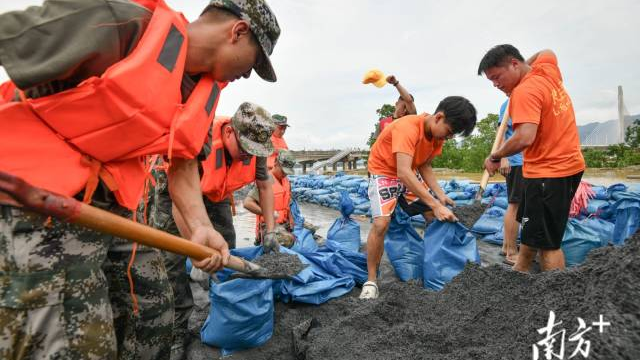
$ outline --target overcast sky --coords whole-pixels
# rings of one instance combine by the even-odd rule
[[[277,16],[282,32],[272,56],[272,62],[278,76],[278,83],[266,83],[253,73],[250,79],[237,80],[224,90],[218,109],[218,115],[231,115],[242,101],[251,101],[261,105],[271,112],[288,116],[291,127],[285,137],[291,149],[322,149],[364,146],[376,120],[375,110],[385,103],[394,103],[398,93],[390,84],[382,88],[360,84],[366,70],[377,68],[388,74],[394,74],[415,97],[418,112],[432,112],[441,99],[449,95],[463,95],[474,103],[481,118],[491,112],[496,113],[505,95],[492,87],[489,81],[476,75],[478,63],[487,50],[495,44],[512,43],[526,57],[543,48],[550,48],[556,52],[567,90],[573,100],[578,124],[617,118],[617,85],[624,87],[626,107],[631,114],[640,113],[640,50],[638,43],[640,0],[539,0],[535,2],[491,0],[432,1],[414,0],[379,1],[367,0],[270,0],[269,4]],[[194,20],[209,1],[203,0],[168,0],[170,5],[183,12],[188,19]],[[14,0],[0,3],[0,12],[23,8],[41,1]],[[8,78],[2,69],[0,80]]]

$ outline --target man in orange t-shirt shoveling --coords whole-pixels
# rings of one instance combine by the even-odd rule
[[[539,250],[543,270],[563,269],[565,265],[564,254],[560,248],[569,214],[570,205],[580,182],[585,168],[585,163],[582,155],[572,102],[563,85],[562,78],[555,54],[549,50],[540,51],[526,61],[514,46],[506,44],[496,46],[486,53],[478,67],[478,76],[484,73],[494,86],[510,97],[509,111],[514,128],[514,135],[485,160],[485,168],[493,175],[500,165],[500,159],[522,151],[524,156],[523,172],[524,190],[517,218],[522,225],[520,253],[513,270],[528,272],[534,258]]]
[[[372,147],[368,163],[368,169],[371,175],[368,190],[370,200],[373,223],[367,239],[367,257],[368,281],[364,284],[360,295],[360,299],[376,299],[380,293],[376,283],[377,271],[383,252],[384,238],[390,222],[390,217],[398,203],[410,215],[434,216],[440,221],[457,221],[456,216],[445,205],[454,205],[453,201],[447,196],[438,184],[430,164],[434,157],[442,153],[443,142],[457,134],[470,135],[476,124],[476,111],[473,105],[465,98],[458,96],[450,96],[441,101],[434,114],[407,115],[386,126]]]

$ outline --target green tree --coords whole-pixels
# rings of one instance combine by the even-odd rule
[[[635,119],[632,125],[626,129],[625,138],[626,143],[633,149],[637,149],[640,148],[640,119]]]
[[[376,114],[378,115],[378,120],[383,118],[392,116],[395,111],[395,106],[388,104],[383,104],[382,107],[376,110]],[[370,149],[375,142],[380,131],[379,128],[379,121],[376,121],[374,128],[374,132],[371,132],[368,141],[367,139],[367,144]]]
[[[387,117],[393,116],[393,115],[395,111],[395,105],[385,104],[380,108],[375,111],[378,115],[379,119],[381,119]]]

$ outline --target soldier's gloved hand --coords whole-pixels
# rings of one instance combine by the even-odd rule
[[[272,251],[278,252],[279,250],[280,245],[277,240],[276,237],[276,233],[273,231],[266,233],[263,238],[262,246],[263,246],[264,253],[269,253]]]

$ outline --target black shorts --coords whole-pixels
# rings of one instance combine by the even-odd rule
[[[560,248],[568,219],[571,203],[582,178],[583,172],[571,176],[559,178],[523,178],[523,196],[517,214],[517,221],[522,224],[521,243],[533,248],[547,250],[555,250]]]
[[[519,204],[522,199],[523,187],[523,183],[522,166],[512,166],[509,173],[506,178],[506,182],[508,198],[508,202],[512,204]]]

